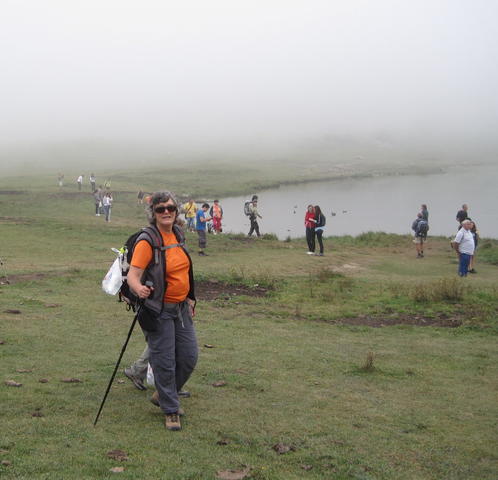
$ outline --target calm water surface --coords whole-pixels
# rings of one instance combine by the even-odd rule
[[[264,217],[259,222],[261,233],[275,233],[281,240],[289,236],[293,238],[304,236],[304,214],[308,204],[319,205],[327,218],[326,235],[355,235],[369,231],[382,231],[401,234],[411,233],[411,224],[420,208],[421,202],[428,205],[430,230],[429,234],[449,236],[454,234],[457,228],[456,213],[463,203],[469,204],[469,216],[475,220],[482,237],[498,238],[498,165],[453,168],[450,172],[441,174],[380,177],[359,179],[347,179],[282,187],[270,190],[258,192],[260,214]],[[249,229],[249,220],[243,213],[243,204],[250,196],[220,199],[224,212],[224,232],[247,233]]]

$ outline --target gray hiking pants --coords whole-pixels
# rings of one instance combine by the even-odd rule
[[[134,375],[140,378],[145,382],[147,371],[149,360],[149,349],[148,344],[138,359],[129,367]],[[146,335],[146,332],[143,333]]]
[[[197,363],[198,349],[194,326],[188,303],[185,301],[178,304],[165,303],[155,331],[145,331],[149,349],[149,360],[154,374],[154,378],[159,397],[160,406],[165,414],[176,413],[179,407],[178,393],[189,378]]]

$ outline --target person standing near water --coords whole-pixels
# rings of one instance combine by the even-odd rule
[[[464,220],[468,218],[468,206],[467,204],[463,204],[462,207],[462,209],[458,211],[456,215],[456,219],[459,223],[461,225]]]
[[[194,201],[193,198],[189,198],[188,202],[182,206],[183,213],[184,211],[187,228],[190,232],[194,232],[195,228],[195,224],[197,211],[197,206]]]
[[[198,240],[199,250],[198,254],[201,256],[207,256],[204,250],[207,246],[207,238],[206,234],[207,226],[207,222],[211,220],[211,218],[207,213],[209,209],[209,204],[204,203],[201,209],[198,210],[196,214],[196,229],[198,236]]]
[[[214,200],[214,204],[211,208],[210,211],[210,215],[212,218],[214,234],[221,233],[222,231],[222,226],[223,210],[219,203],[218,199]]]
[[[321,208],[317,205],[314,206],[315,220],[316,221],[315,228],[315,234],[318,241],[319,246],[320,250],[318,254],[315,253],[315,255],[322,256],[324,255],[324,250],[322,237],[323,235],[326,222],[326,218],[321,211]]]
[[[421,212],[423,220],[424,220],[427,222],[428,222],[429,214],[428,209],[426,204],[422,204],[421,207]]]
[[[474,240],[474,253],[471,258],[469,265],[469,269],[468,272],[472,274],[478,273],[477,272],[474,267],[476,254],[478,246],[479,238],[479,232],[477,229],[475,222],[469,218],[468,218],[472,223],[472,225],[470,231],[472,233]]]
[[[313,205],[308,205],[304,221],[307,242],[308,248],[307,254],[312,255],[315,251],[315,223],[316,225],[315,213]]]
[[[83,175],[79,175],[77,179],[78,190],[81,191],[82,187],[83,177],[84,177]]]
[[[426,241],[428,229],[428,223],[423,217],[423,213],[419,212],[416,219],[413,222],[411,227],[414,232],[414,241],[417,253],[417,258],[424,258],[424,253],[423,249],[424,241]]]
[[[461,227],[453,240],[452,245],[458,254],[459,258],[458,275],[462,277],[466,277],[469,269],[470,260],[474,253],[475,247],[474,239],[471,230],[473,222],[468,219],[462,221]]]
[[[250,237],[255,230],[257,237],[260,237],[259,224],[258,226],[257,217],[262,218],[258,211],[258,196],[254,195],[250,204],[249,205],[249,209],[250,229],[248,235]]]

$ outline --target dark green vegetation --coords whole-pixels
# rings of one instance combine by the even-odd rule
[[[120,374],[113,386],[97,428],[92,423],[133,316],[100,289],[100,283],[114,256],[109,247],[117,247],[144,222],[142,207],[137,206],[133,175],[112,175],[116,200],[110,225],[93,215],[93,198],[70,185],[59,192],[52,177],[2,179],[0,186],[0,257],[4,262],[0,277],[11,282],[0,286],[1,415],[0,450],[0,474],[5,479],[91,479],[112,477],[111,467],[125,467],[119,478],[150,479],[213,479],[219,470],[250,468],[250,479],[495,479],[498,466],[497,424],[498,356],[497,348],[498,241],[483,241],[476,267],[479,273],[466,279],[456,279],[456,259],[446,238],[429,239],[424,260],[417,260],[410,237],[369,233],[355,237],[327,237],[325,258],[305,256],[305,241],[249,240],[239,235],[209,236],[208,258],[194,258],[199,291],[205,293],[197,308],[197,327],[200,352],[198,367],[188,385],[192,397],[181,402],[187,413],[181,433],[166,432],[159,411]],[[170,187],[180,193],[201,183],[207,196],[212,178],[179,172],[147,172],[143,187],[151,189],[169,176],[180,180]],[[133,361],[145,344],[138,328],[125,355],[123,367]],[[107,451],[122,448],[130,459],[121,462],[107,458]],[[293,449],[280,455],[272,447],[280,442]],[[196,236],[188,234],[188,242],[195,253]],[[231,193],[233,177],[227,174],[227,193]],[[7,380],[23,383],[19,388],[4,385]],[[82,382],[65,383],[60,380],[73,378]],[[224,388],[211,386],[225,380]]]

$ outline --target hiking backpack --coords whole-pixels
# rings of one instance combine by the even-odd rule
[[[428,232],[429,228],[428,222],[425,220],[420,220],[417,225],[416,231],[416,235],[419,237],[426,237]]]
[[[249,200],[244,203],[244,213],[246,216],[250,216],[251,214],[250,206],[252,203],[252,201],[249,201]]]

